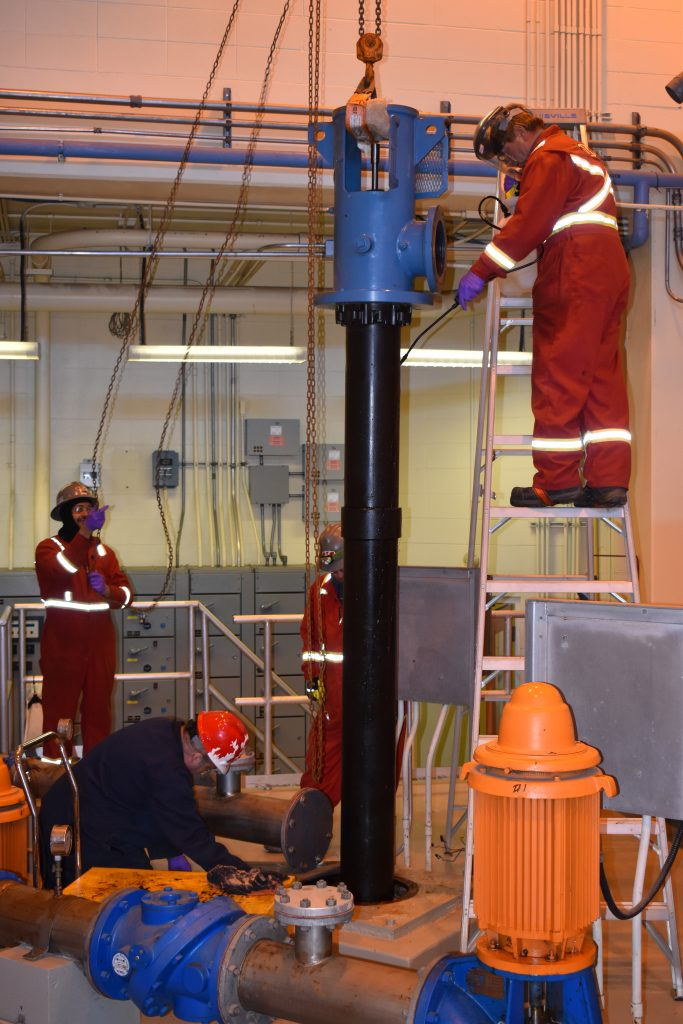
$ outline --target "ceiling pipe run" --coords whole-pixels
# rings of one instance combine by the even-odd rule
[[[124,229],[84,229],[51,233],[39,236],[31,242],[31,249],[37,251],[108,247],[142,248],[153,245],[156,230]],[[197,232],[167,231],[164,236],[164,247],[182,249],[219,249],[225,240],[225,232]],[[296,245],[308,247],[307,234],[271,234],[240,234],[234,240],[230,248],[238,251],[243,249],[250,250],[273,246]]]
[[[138,290],[137,285],[85,284],[35,284],[31,282],[27,288],[27,308],[29,312],[78,313],[101,313],[109,315],[113,312],[133,308]],[[303,288],[273,288],[239,287],[216,289],[212,300],[211,309],[212,313],[278,315],[286,314],[303,315],[307,312],[307,290]],[[154,286],[148,293],[145,304],[145,315],[194,314],[199,304],[203,289],[197,286],[181,287]],[[17,312],[20,308],[20,285],[0,281],[0,310]]]

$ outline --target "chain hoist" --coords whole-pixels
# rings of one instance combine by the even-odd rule
[[[359,37],[356,44],[356,56],[365,66],[364,76],[358,84],[346,107],[346,128],[353,135],[360,146],[367,147],[378,141],[382,134],[377,132],[368,122],[367,113],[369,101],[377,98],[374,66],[383,57],[383,45],[381,35],[381,0],[376,0],[375,9],[375,32],[366,32],[364,0],[359,1]]]

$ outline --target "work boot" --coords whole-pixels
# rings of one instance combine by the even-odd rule
[[[593,487],[586,485],[582,492],[574,502],[575,506],[580,507],[606,507],[606,508],[623,506],[627,502],[628,493],[627,488],[621,487]]]
[[[547,491],[536,486],[528,487],[514,487],[511,492],[510,501],[511,505],[517,507],[542,508],[562,504],[577,504],[582,492],[579,486],[564,489]]]

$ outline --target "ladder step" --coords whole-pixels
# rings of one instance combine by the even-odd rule
[[[486,592],[490,594],[512,593],[610,593],[633,594],[633,582],[626,580],[611,581],[597,580],[588,580],[582,577],[534,576],[509,578],[494,577],[487,582]]]
[[[492,671],[520,671],[524,670],[525,662],[524,656],[484,656],[482,660],[482,669]]]
[[[520,435],[494,434],[493,439],[493,446],[497,447],[500,445],[525,445],[530,447],[532,439],[532,435]]]
[[[512,518],[525,519],[548,518],[595,519],[624,519],[626,506],[611,508],[581,508],[570,506],[558,506],[535,508],[490,505],[490,518]]]

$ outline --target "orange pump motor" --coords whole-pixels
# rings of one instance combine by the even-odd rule
[[[0,760],[0,869],[13,872],[27,881],[28,820],[29,810],[25,796],[21,789],[12,785],[9,771],[5,763]]]
[[[497,740],[477,747],[473,761],[463,766],[462,774],[473,791],[474,867],[473,881],[474,909],[482,934],[477,946],[477,956],[489,967],[526,975],[553,975],[576,972],[594,963],[596,947],[587,933],[599,913],[599,824],[601,791],[612,797],[617,791],[615,780],[601,771],[599,750],[577,741],[571,710],[556,687],[543,682],[519,685],[503,711]]]

